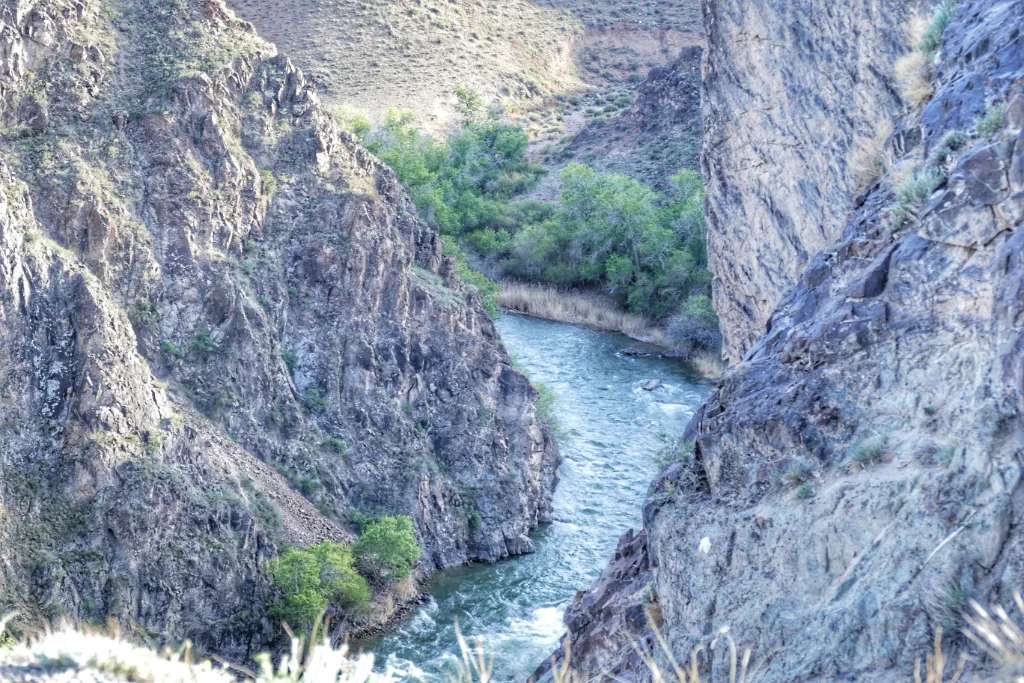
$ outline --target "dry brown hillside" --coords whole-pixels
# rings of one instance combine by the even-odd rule
[[[623,109],[631,103],[629,84],[640,82],[650,68],[668,63],[699,34],[699,3],[662,0],[603,1],[565,0],[385,0],[230,0],[238,12],[300,65],[316,81],[329,104],[350,106],[378,119],[392,107],[414,111],[424,127],[439,131],[452,118],[455,101],[452,93],[459,85],[474,89],[488,100],[500,100],[512,111],[520,114],[533,136],[554,141],[583,127],[589,117]],[[592,98],[594,89],[602,91],[599,99]]]

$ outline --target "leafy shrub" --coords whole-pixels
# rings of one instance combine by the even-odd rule
[[[349,511],[348,516],[350,522],[361,531],[368,525],[374,521],[374,517],[371,516],[358,509],[353,509]]]
[[[585,165],[573,164],[563,172],[561,207],[544,221],[521,227],[512,239],[504,266],[509,273],[523,279],[572,286],[598,286],[619,299],[630,311],[661,320],[680,313],[678,301],[686,301],[691,294],[706,293],[711,279],[707,269],[702,183],[699,174],[688,170],[676,176],[677,193],[666,202],[649,188],[626,176],[599,173]]]
[[[355,569],[352,550],[345,546],[328,541],[306,549],[289,549],[270,563],[269,570],[275,586],[282,595],[272,608],[273,615],[294,627],[310,628],[322,613],[332,604],[345,609],[362,609],[368,604],[371,597],[371,589],[365,578]]]
[[[365,140],[372,131],[372,125],[370,119],[365,115],[345,107],[337,107],[330,111],[332,117],[341,129],[353,135],[361,140]]]
[[[954,3],[950,1],[946,1],[939,5],[936,9],[928,26],[923,35],[917,48],[924,53],[933,54],[942,46],[944,33],[953,19]]]
[[[544,384],[537,382],[532,382],[533,385],[537,392],[538,396],[536,403],[536,409],[537,415],[541,421],[553,429],[557,427],[557,418],[554,411],[555,401],[556,401],[554,393]]]
[[[875,463],[880,461],[884,455],[888,439],[884,436],[876,436],[862,439],[855,444],[850,452],[850,459],[854,462],[863,466]]]
[[[265,194],[271,198],[277,193],[278,187],[277,179],[273,172],[269,170],[261,170],[260,173],[262,187]]]
[[[332,436],[324,440],[323,446],[336,453],[341,454],[346,453],[348,447],[345,441],[341,438]]]
[[[902,205],[919,205],[929,198],[932,193],[944,180],[942,174],[937,170],[928,168],[918,171],[900,185],[897,191],[897,198]]]
[[[149,328],[159,321],[159,313],[151,302],[147,300],[137,300],[129,313],[131,319],[138,327],[145,328]]]
[[[303,396],[303,402],[307,409],[315,413],[324,413],[327,407],[327,400],[319,389],[315,387],[310,387],[305,392]]]
[[[465,121],[474,121],[479,117],[483,110],[483,101],[480,95],[475,91],[464,86],[458,86],[454,93],[457,101],[456,110],[462,117]]]
[[[897,202],[892,214],[899,225],[916,214],[931,195],[944,181],[945,177],[941,171],[930,167],[919,170],[902,182],[896,189]]]
[[[179,360],[185,358],[185,354],[172,340],[162,340],[160,344],[161,351],[166,355]]]
[[[483,256],[492,256],[506,253],[511,244],[511,235],[506,229],[496,230],[487,228],[475,231],[467,235],[466,240],[466,244],[474,251]]]
[[[412,520],[406,516],[385,516],[365,524],[358,540],[353,547],[353,552],[360,570],[366,575],[381,584],[403,580],[409,576],[423,553],[418,544]]]
[[[690,296],[678,314],[669,320],[666,330],[672,343],[675,348],[693,351],[699,349],[709,350],[717,348],[721,343],[721,335],[717,315],[708,295],[701,293]]]
[[[522,128],[490,118],[482,119],[475,115],[465,121],[463,127],[442,144],[418,132],[409,113],[391,112],[383,125],[367,137],[367,147],[393,169],[412,197],[422,216],[445,234],[458,236],[476,230],[509,224],[511,210],[508,203],[512,196],[531,188],[543,171],[526,160],[528,139]]]
[[[462,282],[477,293],[486,312],[492,317],[497,317],[500,313],[500,308],[497,302],[497,298],[500,291],[500,286],[486,276],[472,268],[469,264],[467,255],[459,245],[456,239],[450,236],[443,236],[442,240],[445,246],[445,252],[454,262],[457,275]]]
[[[795,494],[798,499],[805,500],[812,498],[814,495],[814,486],[808,482],[805,482],[797,489]]]
[[[807,461],[801,458],[795,458],[788,466],[782,476],[782,481],[792,486],[796,486],[809,481],[813,475],[814,470],[812,465]]]
[[[929,159],[929,165],[934,166],[940,166],[945,163],[954,153],[965,145],[968,139],[964,133],[954,130],[945,135],[932,153]]]
[[[689,463],[694,456],[696,445],[694,441],[680,441],[680,442],[670,445],[660,451],[657,456],[657,461],[660,468],[664,469],[676,463]]]
[[[410,115],[392,112],[383,125],[368,136],[367,147],[394,169],[424,218],[443,233],[447,253],[454,259],[459,278],[478,291],[489,313],[496,315],[498,286],[471,267],[463,246],[486,258],[491,267],[517,279],[565,286],[604,289],[630,311],[660,321],[689,314],[679,306],[693,295],[709,294],[711,277],[707,269],[703,182],[698,172],[684,171],[674,178],[676,190],[667,197],[626,176],[599,172],[580,164],[569,165],[563,172],[561,201],[558,207],[537,202],[512,202],[513,197],[534,186],[542,171],[526,160],[528,140],[523,128],[480,114],[481,102],[468,90],[457,92],[463,116],[462,128],[442,143],[418,132]],[[687,334],[696,346],[712,347],[717,344],[717,322],[713,316],[697,316]]]
[[[979,134],[983,136],[988,136],[996,134],[1005,127],[1007,107],[1004,103],[999,103],[989,108],[982,120],[978,123],[977,128]]]
[[[275,537],[280,531],[282,524],[282,517],[279,507],[264,492],[256,487],[251,480],[247,479],[243,481],[243,487],[247,493],[249,501],[249,505],[253,515],[263,528],[271,537]]]
[[[211,331],[207,328],[202,328],[196,335],[192,343],[192,350],[202,355],[209,355],[218,349],[218,343],[213,339]]]

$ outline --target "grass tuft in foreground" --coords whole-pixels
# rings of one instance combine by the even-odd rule
[[[308,640],[292,636],[289,649],[275,664],[268,653],[256,657],[257,671],[194,660],[190,645],[160,653],[122,639],[116,629],[107,633],[64,625],[13,642],[0,646],[0,680],[21,679],[45,681],[88,680],[98,683],[116,683],[127,680],[178,683],[395,683],[392,675],[375,672],[372,654],[353,655],[345,644],[337,648],[326,638],[321,638],[319,623]],[[976,680],[1024,681],[1024,632],[1017,623],[1024,615],[1024,599],[1016,592],[1013,603],[1019,613],[1016,619],[1001,607],[985,608],[973,600],[964,616],[965,634],[985,657],[984,661],[962,654],[952,658],[943,648],[943,630],[936,629],[932,650],[916,660],[913,671],[906,675],[916,683],[959,683],[972,662],[977,672],[999,672],[999,676],[980,677]],[[632,645],[657,683],[703,683],[709,680],[708,653],[724,648],[727,669],[715,678],[733,683],[752,683],[758,679],[758,668],[753,666],[753,650],[739,646],[726,626],[707,644],[696,647],[682,664],[674,656],[663,634],[655,628],[653,646]],[[457,629],[460,655],[447,679],[448,683],[491,683],[495,680],[493,662],[482,639],[467,640]],[[572,670],[568,647],[552,664],[552,683],[585,683],[587,678]],[[5,634],[10,617],[0,619],[0,635]]]

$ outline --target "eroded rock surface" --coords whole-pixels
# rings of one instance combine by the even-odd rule
[[[769,316],[815,255],[837,239],[862,183],[864,156],[873,154],[879,135],[891,130],[903,107],[892,76],[895,61],[906,52],[911,13],[918,4],[894,0],[857,0],[836,5],[783,0],[705,2],[707,41],[703,78],[704,170],[707,186],[709,265],[715,277],[714,300],[723,327],[725,359],[737,362],[764,332]]]
[[[536,393],[511,366],[489,318],[454,276],[436,234],[419,220],[394,175],[337,128],[301,75],[218,0],[5,0],[0,8],[0,113],[5,127],[0,152],[0,576],[0,613],[15,607],[30,617],[114,618],[161,639],[190,639],[202,649],[233,657],[250,655],[280,631],[267,617],[266,561],[283,546],[352,537],[351,516],[397,513],[413,515],[425,553],[423,571],[529,551],[528,532],[549,516],[558,453],[533,408]],[[385,596],[373,618],[385,618],[396,606]]]
[[[894,162],[856,197],[841,173],[846,146],[824,137],[820,149],[764,154],[757,164],[730,167],[731,141],[719,163],[713,139],[706,151],[713,176],[717,262],[733,258],[742,269],[745,255],[771,246],[778,233],[765,229],[766,206],[779,214],[770,225],[824,225],[820,247],[800,242],[810,262],[770,316],[765,333],[723,381],[689,428],[695,452],[666,470],[652,488],[645,510],[646,554],[630,558],[630,567],[651,566],[648,591],[637,589],[644,573],[624,570],[621,555],[568,613],[574,667],[595,681],[635,669],[630,641],[659,650],[649,626],[658,624],[678,662],[718,637],[720,646],[706,657],[705,673],[712,680],[728,680],[724,630],[742,646],[752,648],[758,680],[908,680],[940,627],[947,635],[947,652],[971,649],[959,632],[967,600],[1006,605],[1024,577],[1022,458],[1024,454],[1024,70],[1024,5],[996,0],[959,2],[936,59],[935,95],[923,110],[903,113],[883,150]],[[806,125],[785,112],[796,95],[764,86],[742,100],[724,101],[711,47],[709,118],[743,103],[785,127]],[[859,71],[864,53],[850,44],[819,70],[805,73],[802,97],[815,98],[822,116],[831,111],[832,70]],[[800,18],[780,39],[779,56],[793,49],[797,69],[804,36],[828,35],[831,24],[867,8],[815,5],[816,26]],[[708,15],[713,35],[751,39],[740,19],[723,13],[731,4],[718,2]],[[899,201],[897,190],[925,171],[938,177],[936,189],[920,203]],[[792,21],[791,3],[750,3],[747,21]],[[890,41],[894,18],[874,17],[857,35],[861,45]],[[857,94],[857,112],[836,109],[838,120],[882,120],[876,103]],[[654,616],[646,625],[609,632],[641,607]],[[736,336],[742,317],[727,316],[737,353],[759,330]],[[734,216],[729,228],[751,246],[724,248],[726,210]],[[796,198],[840,198],[825,211]],[[748,283],[760,293],[762,281],[750,270]],[[779,294],[772,284],[764,301]]]

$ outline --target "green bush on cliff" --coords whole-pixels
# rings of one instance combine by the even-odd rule
[[[988,109],[982,119],[977,126],[978,133],[983,136],[991,136],[1003,129],[1006,125],[1007,105],[1004,103],[997,103]]]
[[[917,49],[928,54],[933,54],[941,48],[944,34],[952,20],[956,5],[950,0],[940,4],[935,10],[931,20],[920,41]]]
[[[273,616],[296,628],[310,628],[330,604],[346,609],[362,609],[368,604],[371,597],[371,589],[366,579],[356,570],[352,550],[346,546],[328,541],[306,549],[289,549],[269,564],[269,570],[275,586],[282,594],[271,610]]]
[[[484,308],[491,317],[497,317],[500,313],[500,308],[497,302],[497,298],[501,288],[493,281],[471,267],[467,256],[456,240],[450,236],[443,236],[442,240],[445,246],[445,253],[454,261],[456,273],[461,281],[477,293]]]
[[[515,223],[516,212],[509,202],[512,196],[532,187],[541,171],[526,160],[527,137],[521,128],[477,115],[479,107],[471,106],[474,100],[466,90],[459,97],[466,110],[462,128],[445,142],[439,142],[419,132],[410,113],[391,112],[383,125],[365,137],[367,147],[393,169],[412,198],[422,217],[437,228],[445,238],[445,252],[454,259],[460,279],[478,292],[488,313],[495,317],[499,311],[496,302],[497,286],[485,276],[473,269],[459,242],[459,237],[471,232]]]
[[[552,429],[557,431],[559,427],[555,410],[555,405],[556,399],[554,393],[545,385],[539,382],[531,381],[538,395],[535,405],[536,407],[536,413],[540,420]]]
[[[404,516],[386,516],[366,523],[358,540],[352,548],[358,567],[363,574],[380,584],[386,584],[408,578],[423,552],[416,539],[415,531],[411,518]]]

